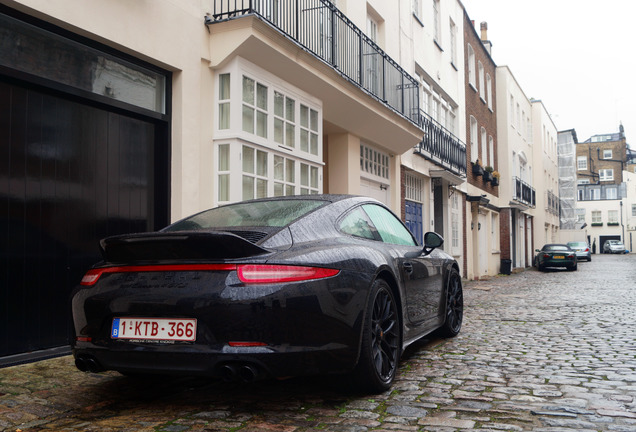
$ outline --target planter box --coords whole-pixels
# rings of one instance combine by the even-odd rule
[[[601,223],[592,223],[591,226],[603,226],[603,225],[602,221]]]
[[[493,179],[491,181],[491,185],[494,186],[498,186],[499,184],[499,179],[495,177],[493,177]]]
[[[484,171],[483,176],[483,180],[487,182],[491,182],[493,179],[492,173],[490,172]]]
[[[484,174],[484,171],[482,166],[475,164],[473,164],[472,167],[472,171],[474,175],[481,176]]]

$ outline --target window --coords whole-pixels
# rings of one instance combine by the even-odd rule
[[[456,191],[452,196],[451,201],[451,234],[452,240],[451,244],[453,251],[457,251],[459,254],[460,240],[460,214],[459,195]]]
[[[490,110],[493,110],[492,99],[492,82],[490,74],[486,74],[486,97],[487,105]]]
[[[219,109],[218,126],[219,130],[224,130],[230,128],[230,73],[219,75]]]
[[[318,112],[300,103],[300,120],[299,124],[300,136],[300,150],[313,155],[318,155]]]
[[[580,201],[584,201],[585,199],[585,189],[578,189],[577,192],[577,200]]]
[[[411,174],[407,173],[405,176],[405,198],[408,200],[420,203],[422,202],[422,196],[423,182],[421,178]]]
[[[577,184],[581,185],[586,184],[590,184],[590,180],[588,179],[579,179],[578,181],[577,179]]]
[[[604,149],[603,152],[603,159],[612,159],[612,149]]]
[[[484,167],[492,164],[492,162],[488,160],[487,141],[487,133],[485,128],[481,126],[481,148],[482,160]]]
[[[609,210],[608,213],[608,223],[618,223],[618,210]]]
[[[242,168],[243,172],[242,179],[242,199],[245,200],[256,198],[263,198],[268,196],[268,180],[267,176],[268,158],[268,153],[264,151],[255,149],[245,145],[242,148]]]
[[[581,222],[581,223],[585,222],[585,215],[584,213],[582,214],[578,214],[577,217],[577,222]]]
[[[365,44],[364,62],[365,78],[365,83],[368,89],[377,95],[379,93],[381,69],[380,68],[380,61],[375,52],[369,44]],[[378,23],[372,16],[367,16],[367,35],[374,43],[378,44]]]
[[[276,154],[274,157],[274,196],[295,195],[296,170],[294,159],[284,157]]]
[[[413,11],[413,15],[419,20],[417,21],[421,21],[420,17],[421,13],[421,7],[420,0],[414,0],[412,1]]]
[[[441,32],[440,25],[441,27],[440,12],[440,0],[433,0],[433,9],[434,31],[434,40],[441,46]]]
[[[274,138],[273,136],[275,142],[293,148],[295,147],[295,100],[288,97],[277,91],[274,94]]]
[[[383,207],[371,204],[367,204],[362,206],[372,222],[380,236],[383,242],[392,244],[412,246],[416,246],[417,245],[411,234],[398,218]]]
[[[218,202],[226,202],[230,200],[230,146],[229,144],[223,144],[218,146],[218,182],[219,180],[218,189]]]
[[[450,21],[450,48],[451,62],[453,66],[457,66],[457,34],[456,36],[457,29],[455,24],[451,19]]]
[[[485,81],[485,74],[483,65],[481,61],[480,62],[479,60],[478,65],[479,90],[480,98],[484,101],[486,100]]]
[[[489,136],[488,149],[489,147],[489,157],[490,165],[494,168],[495,168],[494,149],[494,141],[492,136]]]
[[[618,198],[617,189],[616,187],[610,187],[605,190],[606,194],[606,199],[612,199],[614,200]]]
[[[379,240],[380,237],[368,216],[362,209],[360,206],[352,211],[342,219],[339,225],[339,229],[344,233],[357,237],[373,240]]]
[[[318,167],[312,166],[304,163],[300,163],[300,195],[315,194],[319,194],[318,177]]]
[[[600,200],[601,198],[601,192],[600,188],[596,187],[597,188],[591,188],[590,191],[590,199],[593,200]]]
[[[267,101],[268,91],[267,87],[251,78],[243,76],[243,94],[242,98],[243,102],[242,117],[242,131],[254,134],[267,139]]]
[[[632,217],[636,217],[636,204],[632,204]]]
[[[600,223],[602,222],[601,211],[592,211],[591,214],[592,223]]]
[[[578,156],[577,159],[577,170],[587,170],[587,157],[585,156]]]
[[[613,181],[614,179],[613,173],[613,169],[603,169],[599,170],[599,180],[602,181]]]
[[[388,154],[376,150],[370,147],[361,144],[360,149],[360,168],[363,173],[371,174],[372,176],[381,178],[382,179],[389,179],[389,158]]]
[[[479,158],[478,153],[478,127],[476,119],[472,116],[470,116],[470,134],[471,156],[471,161],[475,162]]]
[[[474,51],[471,45],[469,43],[467,47],[468,53],[468,72],[469,84],[473,86],[476,90],[476,81],[475,60],[475,56]]]

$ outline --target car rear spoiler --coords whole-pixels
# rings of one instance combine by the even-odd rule
[[[262,248],[239,236],[226,232],[179,231],[167,233],[140,233],[108,237],[100,241],[100,251],[105,261],[112,263],[127,263],[172,260],[217,260],[241,258],[269,253],[267,249]]]

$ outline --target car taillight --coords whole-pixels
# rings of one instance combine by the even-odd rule
[[[591,249],[587,248],[586,247],[585,252],[589,252],[590,250]]]
[[[237,265],[237,273],[240,280],[245,283],[272,283],[291,282],[320,279],[334,276],[338,274],[340,270],[316,267],[277,265],[268,265],[261,264],[257,265]]]
[[[546,258],[550,258],[550,255],[548,254],[544,254],[543,257]]]
[[[151,272],[180,271],[212,271],[235,270],[237,265],[231,264],[180,264],[178,265],[154,265],[132,266],[122,266],[98,268],[88,270],[82,279],[79,285],[86,286],[92,286],[98,281],[102,274],[107,273]]]
[[[574,258],[575,256],[575,254],[572,254],[568,255],[568,258]]]

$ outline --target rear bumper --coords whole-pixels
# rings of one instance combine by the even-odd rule
[[[337,345],[313,348],[307,347],[298,347],[294,349],[287,347],[265,347],[235,348],[226,346],[219,350],[203,350],[199,347],[160,346],[154,348],[135,346],[118,349],[106,349],[88,345],[83,346],[79,345],[73,349],[76,365],[81,371],[96,372],[115,370],[123,373],[201,376],[214,377],[226,380],[235,380],[250,381],[262,378],[276,378],[332,372],[344,372],[352,369],[357,359],[357,352],[349,347]]]

